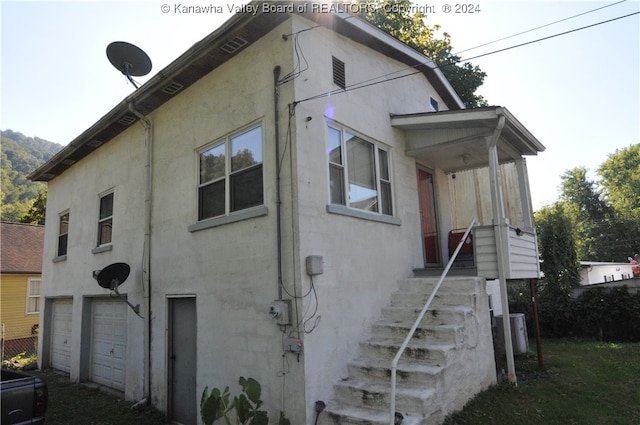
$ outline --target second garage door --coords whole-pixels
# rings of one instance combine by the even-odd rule
[[[93,301],[92,306],[92,331],[91,354],[91,381],[122,391],[125,391],[125,375],[127,336],[126,319],[127,315],[126,304],[121,301]]]

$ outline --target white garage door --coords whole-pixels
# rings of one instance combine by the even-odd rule
[[[54,301],[52,309],[51,351],[50,356],[51,367],[68,373],[70,372],[72,339],[72,301]]]
[[[125,303],[121,301],[93,301],[92,306],[92,333],[91,356],[91,381],[122,391],[125,391],[126,340],[127,336],[126,323],[127,312]]]

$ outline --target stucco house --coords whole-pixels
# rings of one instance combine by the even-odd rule
[[[66,370],[73,381],[93,381],[123,392],[125,399],[152,403],[177,423],[200,424],[198,403],[204,387],[231,387],[237,393],[239,376],[254,378],[262,384],[262,398],[273,419],[282,410],[294,424],[331,423],[389,423],[391,402],[390,363],[438,279],[426,275],[446,265],[457,240],[465,239],[456,272],[446,280],[397,367],[396,411],[403,415],[405,425],[435,423],[496,380],[486,280],[538,277],[537,250],[524,157],[545,149],[505,107],[467,110],[440,70],[429,59],[345,10],[316,3],[294,3],[288,10],[271,10],[277,3],[254,2],[256,13],[239,13],[146,82],[31,175],[31,179],[49,182],[43,271],[40,366]],[[127,303],[95,282],[93,273],[119,261],[130,266],[130,275],[118,289]],[[58,248],[63,223],[69,222],[65,250]],[[469,238],[459,237],[474,217],[478,218]]]
[[[0,315],[2,330],[2,360],[24,352],[30,354],[35,353],[38,330],[40,307],[40,293],[44,236],[45,230],[44,226],[19,223],[0,222]]]

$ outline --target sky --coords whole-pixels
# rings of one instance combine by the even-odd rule
[[[464,8],[449,0],[418,0],[413,3],[427,14],[427,25],[438,25],[451,36],[453,51],[488,73],[478,92],[491,104],[506,107],[547,149],[540,154],[527,159],[534,211],[557,200],[562,173],[581,165],[590,170],[590,178],[597,180],[596,169],[615,151],[640,142],[640,14],[632,16],[496,53],[492,52],[639,12],[640,0],[612,1],[511,1],[477,0]],[[0,1],[1,72],[0,81],[0,127],[65,145],[69,143],[135,90],[132,84],[110,64],[106,56],[106,46],[113,41],[126,41],[143,49],[153,61],[150,75],[134,78],[139,83],[144,83],[229,18],[247,0],[41,1]],[[215,13],[197,14],[179,13],[180,5],[221,6]]]

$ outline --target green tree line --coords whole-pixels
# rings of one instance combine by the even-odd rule
[[[46,200],[46,184],[41,182],[31,182],[26,176],[48,160],[64,146],[35,137],[28,137],[21,133],[11,130],[2,130],[1,142],[2,150],[0,156],[1,172],[0,179],[0,199],[2,206],[0,216],[1,221],[15,222],[44,223],[44,204]],[[37,208],[42,208],[40,213]]]

